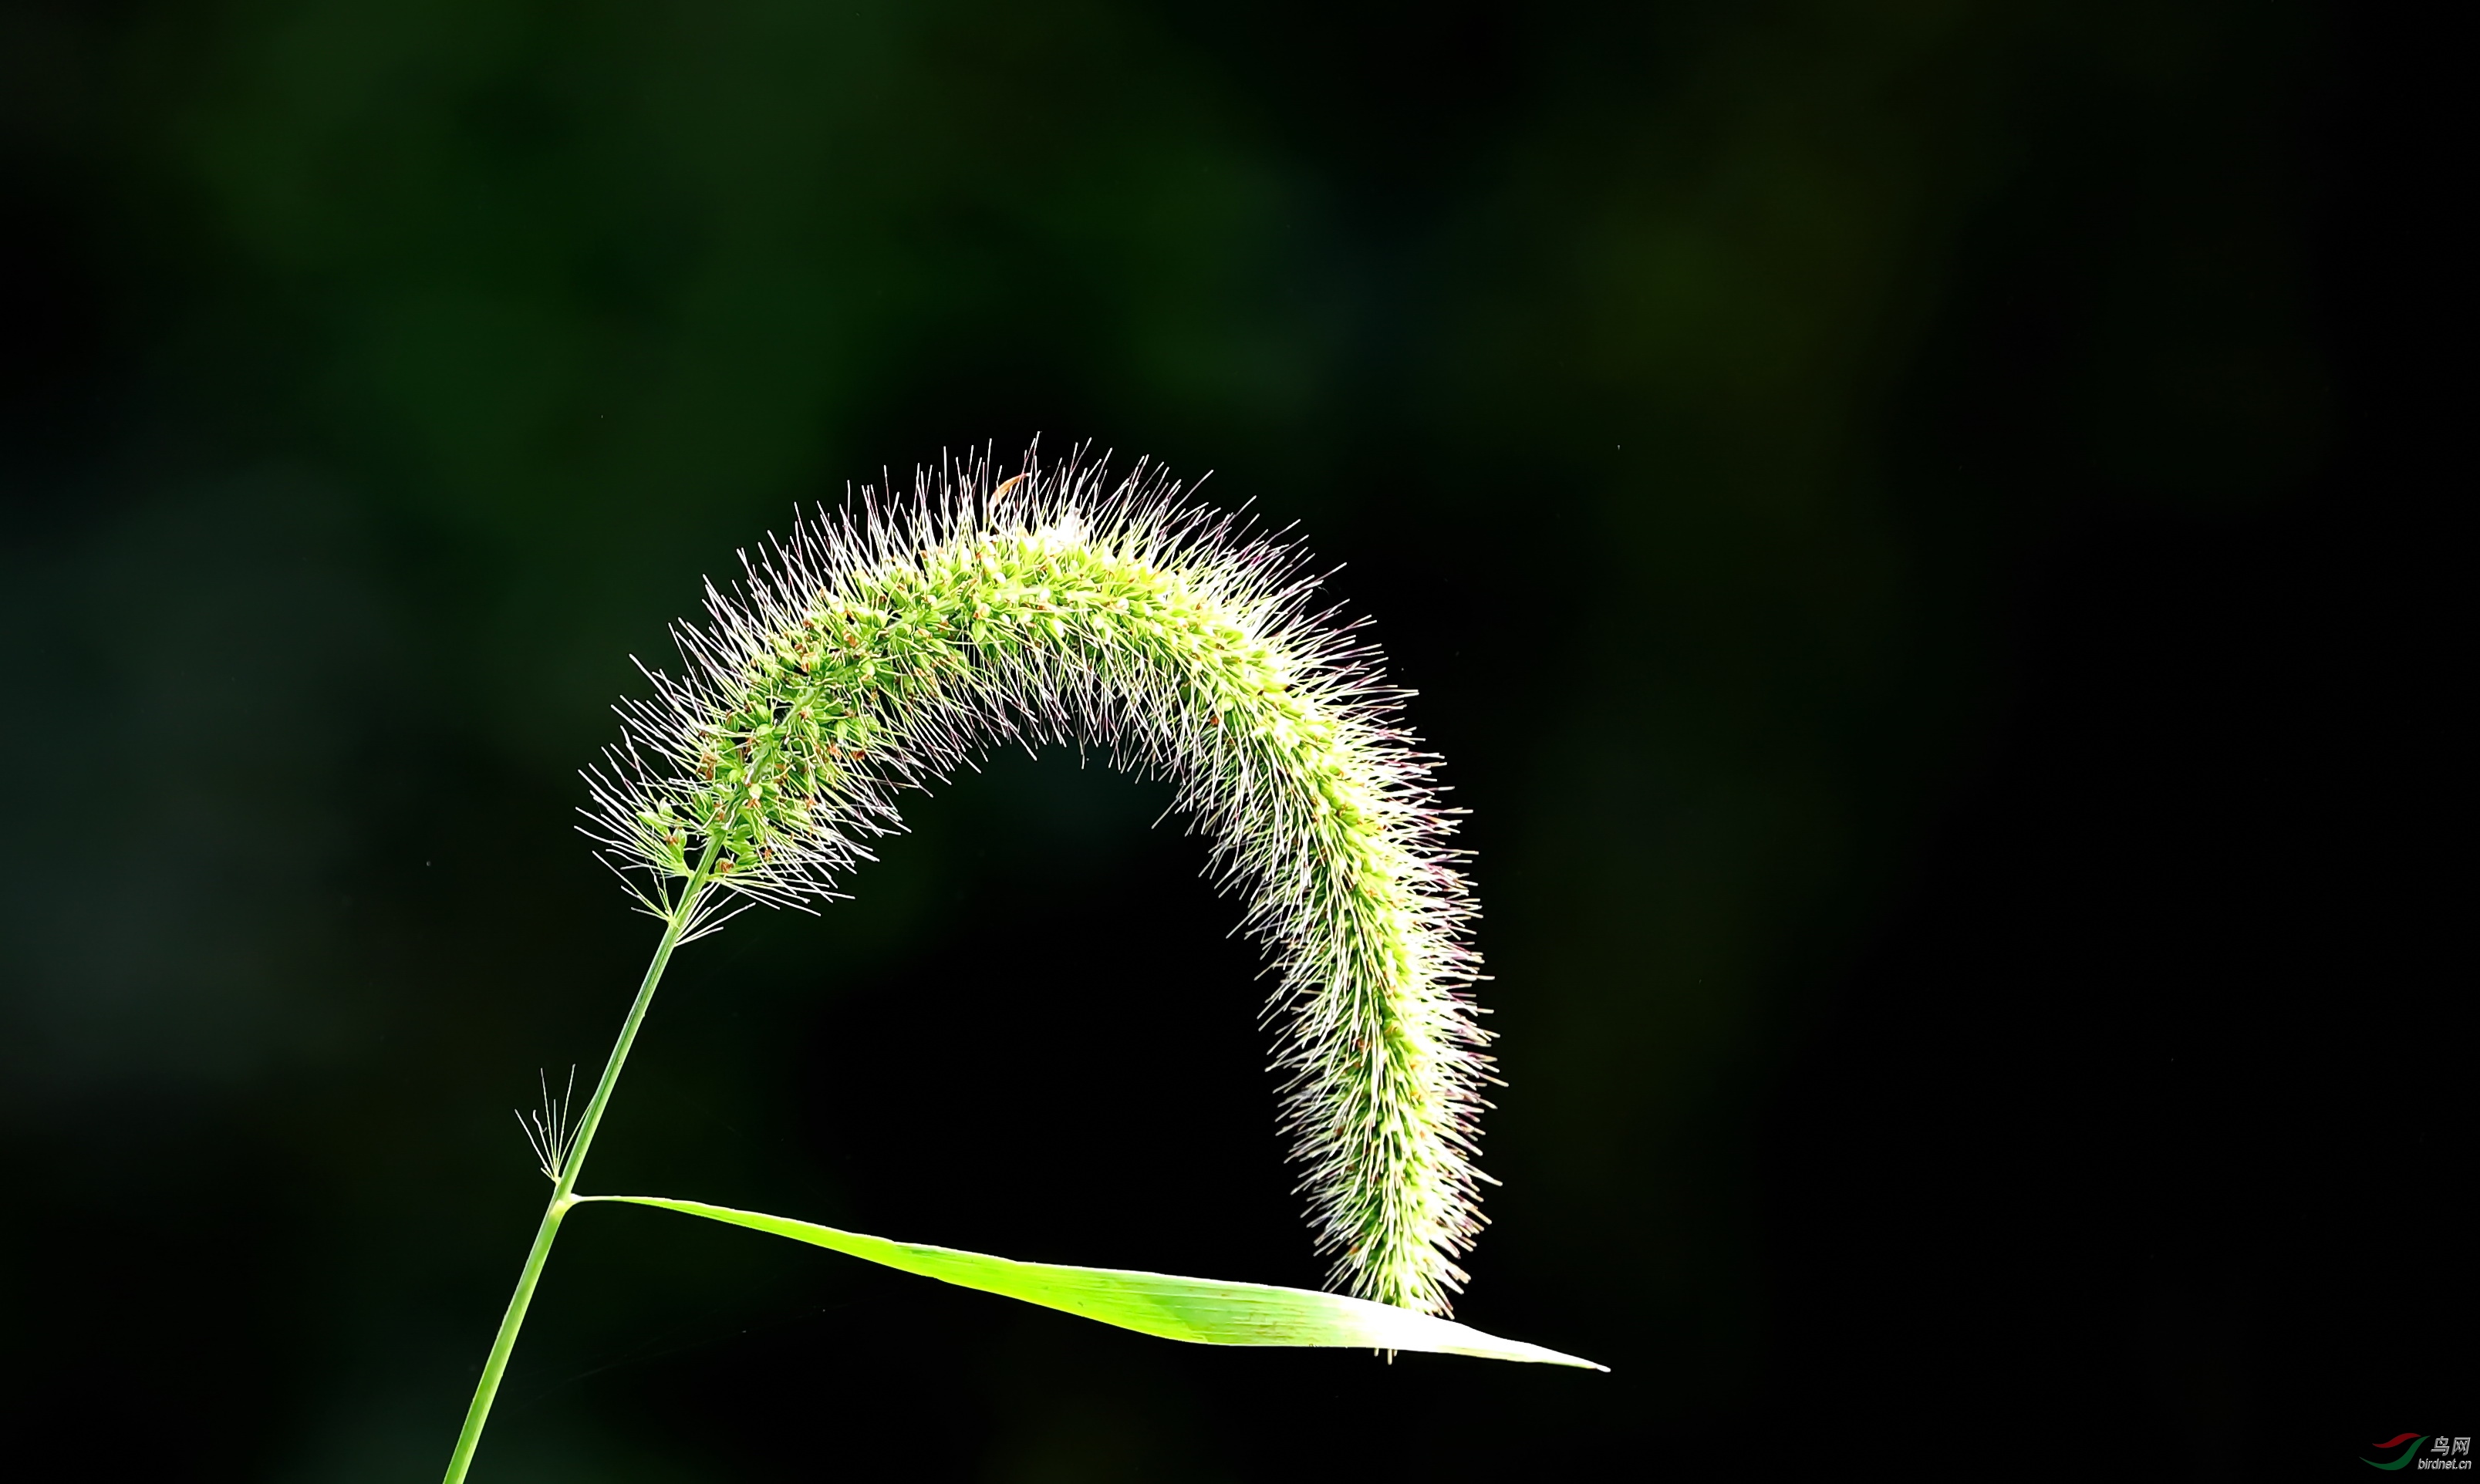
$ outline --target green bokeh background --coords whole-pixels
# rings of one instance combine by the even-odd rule
[[[2294,519],[2335,447],[2334,362],[2315,317],[2314,129],[2332,21],[2297,7],[1906,4],[1409,6],[302,0],[11,5],[0,10],[0,144],[12,184],[1,582],[14,713],[1,729],[20,846],[0,875],[0,1127],[18,1212],[1,1244],[15,1398],[107,1477],[421,1480],[437,1468],[534,1215],[537,1182],[509,1116],[542,1067],[595,1070],[651,935],[569,828],[610,705],[711,575],[803,504],[974,448],[1145,453],[1305,540],[1387,651],[1469,819],[1507,1087],[1488,1129],[1493,1215],[1463,1318],[1614,1364],[1608,1379],[1435,1361],[1185,1352],[638,1211],[589,1211],[557,1254],[477,1479],[1615,1477],[1737,1457],[1755,1436],[1899,1459],[1913,1422],[1961,1408],[2190,1467],[2268,1402],[2211,1297],[2187,1327],[2176,1272],[2056,1343],[1997,1318],[1981,1361],[1901,1328],[1906,1303],[1805,1321],[1801,1295],[1913,1282],[1949,1265],[1912,1215],[1804,1205],[1843,1129],[1922,1159],[1876,1084],[1821,1094],[1814,1073],[1880,1004],[1922,1005],[1935,1076],[1986,1053],[1883,955],[1951,936],[1978,866],[1937,843],[1977,780],[2054,798],[2008,768],[2050,695],[2031,635],[2110,612],[2111,552],[2169,551],[2130,581],[2174,619],[2194,567]],[[1056,756],[1002,758],[934,800],[822,918],[749,920],[682,963],[599,1146],[596,1181],[1026,1257],[1314,1284],[1260,1066],[1255,960],[1151,788]],[[2027,992],[2005,958],[1922,972],[2002,1005]],[[2019,1241],[2029,1272],[2081,1240],[2038,1225],[1952,1249],[1964,1265]],[[1925,1121],[1944,1130],[2021,1109],[1976,1082]],[[2082,1143],[2017,1152],[2072,1185]],[[2138,670],[2175,631],[2111,631]]]

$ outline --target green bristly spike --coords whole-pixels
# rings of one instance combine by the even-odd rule
[[[728,592],[709,587],[706,623],[676,628],[684,674],[648,673],[655,697],[623,704],[624,738],[591,773],[590,830],[664,931],[613,1052],[572,1135],[537,1119],[555,1190],[489,1358],[446,1477],[462,1480],[559,1224],[581,1203],[620,1200],[729,1222],[1165,1338],[1208,1343],[1358,1346],[1581,1366],[1592,1363],[1485,1335],[1444,1318],[1480,1222],[1474,1157],[1489,1062],[1468,988],[1479,973],[1468,932],[1475,913],[1430,775],[1369,647],[1318,610],[1297,549],[1255,538],[1143,468],[1113,484],[1098,467],[1045,471],[1029,458],[1024,472],[995,485],[985,463],[943,471],[894,500],[869,491],[840,514],[797,522]],[[1098,746],[1123,769],[1174,782],[1176,803],[1213,840],[1212,876],[1246,898],[1245,923],[1274,956],[1283,1110],[1318,1244],[1349,1295],[1118,1270],[1024,1264],[671,1198],[578,1196],[577,1178],[670,954],[749,905],[804,906],[829,896],[873,837],[900,828],[895,796],[941,780],[996,745]]]

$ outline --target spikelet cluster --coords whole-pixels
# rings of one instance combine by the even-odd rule
[[[840,513],[806,518],[753,560],[730,591],[708,585],[705,622],[677,627],[683,674],[647,673],[656,694],[622,706],[626,736],[594,771],[590,831],[636,881],[650,910],[691,913],[700,932],[747,903],[797,905],[829,896],[873,837],[900,827],[895,800],[1002,744],[1072,742],[1105,751],[1119,767],[1175,784],[1177,808],[1212,840],[1210,875],[1246,900],[1246,925],[1269,949],[1279,984],[1268,1004],[1288,1132],[1331,1286],[1423,1313],[1445,1314],[1477,1228],[1476,1121],[1489,1064],[1468,990],[1479,966],[1468,937],[1474,910],[1431,779],[1433,763],[1399,723],[1402,693],[1383,683],[1373,649],[1313,605],[1316,586],[1293,547],[1253,535],[1143,467],[1116,482],[1100,468],[1028,463],[1001,483],[985,461],[919,474],[909,497],[865,490]]]

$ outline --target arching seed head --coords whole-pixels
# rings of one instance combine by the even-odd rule
[[[647,671],[655,695],[622,704],[625,737],[594,771],[590,832],[637,881],[650,911],[690,911],[694,934],[751,903],[796,906],[832,896],[871,837],[901,827],[894,801],[1002,743],[1076,742],[1104,749],[1122,769],[1173,781],[1179,807],[1212,839],[1211,877],[1245,899],[1245,924],[1271,951],[1284,1113],[1321,1249],[1335,1255],[1331,1280],[1362,1297],[1444,1314],[1478,1227],[1477,1116],[1489,1067],[1469,989],[1479,966],[1469,939],[1474,910],[1431,778],[1435,759],[1416,749],[1371,646],[1319,609],[1297,550],[1252,534],[1144,467],[1114,482],[1101,465],[1045,469],[1029,457],[1025,469],[996,483],[986,461],[941,469],[901,498],[868,490],[840,512],[804,519],[754,559],[730,592],[709,586],[704,623],[680,625],[681,675]]]

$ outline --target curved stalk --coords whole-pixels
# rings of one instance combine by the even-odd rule
[[[708,881],[712,852],[707,853],[664,918],[665,928],[612,1051],[560,1166],[553,1193],[494,1341],[444,1477],[444,1484],[463,1484],[526,1315],[564,1216],[576,1203],[575,1185],[633,1044],[670,959],[693,920]]]
[[[623,704],[624,738],[593,771],[589,831],[618,867],[645,872],[665,932],[568,1152],[548,1139],[555,1190],[485,1366],[446,1477],[461,1484],[615,1083],[672,951],[701,932],[700,898],[710,888],[738,905],[795,905],[832,894],[840,874],[869,856],[862,841],[901,828],[895,795],[942,780],[1000,743],[1098,745],[1124,769],[1177,782],[1176,802],[1215,841],[1210,874],[1250,898],[1245,922],[1273,951],[1284,1110],[1320,1248],[1355,1300],[1283,1298],[1284,1324],[1242,1323],[1240,1343],[1334,1343],[1336,1313],[1444,1317],[1479,1226],[1477,1139],[1490,1061],[1470,991],[1481,965],[1469,934],[1475,911],[1436,785],[1368,643],[1320,610],[1300,552],[1183,499],[1176,485],[1143,471],[1112,485],[1099,466],[1024,472],[995,485],[988,463],[973,463],[890,503],[869,491],[840,516],[798,521],[729,594],[709,586],[708,623],[678,627],[685,676],[647,672],[657,696]],[[1208,1284],[1214,1304],[1242,1290]]]

